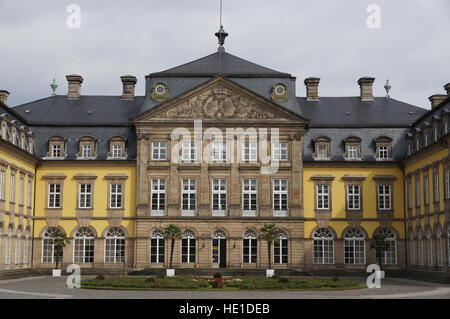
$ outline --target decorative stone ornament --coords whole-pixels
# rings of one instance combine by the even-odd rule
[[[158,83],[153,86],[152,96],[151,94],[151,96],[153,100],[159,102],[163,102],[167,101],[170,97],[167,85],[163,83]]]
[[[275,102],[281,103],[285,102],[290,98],[287,86],[286,85],[282,83],[278,83],[273,86],[272,89],[271,99]]]

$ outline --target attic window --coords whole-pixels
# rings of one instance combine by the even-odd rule
[[[331,156],[331,152],[330,150],[331,146],[330,139],[325,137],[320,137],[315,140],[315,149],[314,158],[317,160],[330,160]]]
[[[84,137],[80,138],[80,146],[79,153],[77,154],[79,158],[86,159],[91,159],[96,157],[95,146],[96,142],[94,138],[89,136]]]
[[[357,160],[361,159],[361,141],[362,140],[357,137],[350,137],[345,140],[345,158],[348,160]]]
[[[110,139],[110,151],[108,155],[109,160],[110,159],[123,159],[127,157],[125,145],[125,139],[121,137],[114,137]]]
[[[65,141],[62,137],[54,136],[56,137],[51,137],[49,140],[49,150],[47,154],[47,157],[51,158],[58,159],[64,158],[65,154]]]
[[[392,139],[388,137],[380,137],[375,141],[376,145],[376,159],[378,160],[382,160],[391,159],[392,157]]]
[[[276,85],[275,91],[277,95],[282,96],[285,92],[285,88],[283,86],[279,85],[277,87]]]

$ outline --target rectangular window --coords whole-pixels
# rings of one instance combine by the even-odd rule
[[[379,159],[388,159],[389,157],[389,150],[388,146],[379,146],[379,152],[378,150]]]
[[[184,179],[182,182],[182,216],[195,216],[196,214],[196,180],[194,179]]]
[[[152,160],[166,160],[167,158],[167,143],[165,142],[153,142],[152,145]]]
[[[6,172],[2,170],[0,172],[0,198],[1,200],[5,200],[5,182]]]
[[[258,262],[257,261],[257,239],[256,239],[247,238],[243,239],[243,263],[249,264]]]
[[[214,179],[212,182],[212,212],[213,216],[226,216],[227,210],[227,180],[225,179]]]
[[[112,154],[113,158],[119,158],[123,157],[122,154],[122,145],[116,144],[113,145]]]
[[[61,208],[61,184],[49,184],[49,190],[48,195],[49,193],[48,204],[48,208]]]
[[[328,153],[328,146],[326,145],[319,145],[318,148],[318,154],[317,159],[322,160],[328,159],[329,158]]]
[[[255,179],[244,179],[243,182],[243,216],[257,216],[257,180]]]
[[[197,160],[197,143],[195,142],[182,142],[182,160],[185,162],[193,162]]]
[[[445,169],[445,199],[450,199],[450,169]]]
[[[415,195],[416,203],[416,207],[419,207],[421,203],[420,192],[420,180],[418,177],[415,181]]]
[[[90,184],[79,184],[79,208],[87,208],[85,209],[91,208],[92,187],[92,185]]]
[[[434,142],[437,142],[439,137],[438,131],[438,127],[436,124],[434,127],[434,135],[433,133],[434,137]]]
[[[435,202],[439,202],[440,197],[439,190],[439,174],[440,173],[436,172],[432,175],[434,175],[434,200]]]
[[[28,182],[27,191],[27,205],[30,209],[32,205],[31,200],[32,202],[32,182],[29,178]]]
[[[429,205],[430,201],[429,182],[429,177],[430,176],[426,175],[424,177],[424,203],[425,205]]]
[[[110,184],[110,208],[123,208],[123,185],[121,184]]]
[[[277,179],[273,181],[273,197],[274,217],[288,217],[288,180],[284,179]]]
[[[165,212],[166,196],[166,181],[163,179],[152,179],[151,184],[151,215],[154,216],[164,216]]]
[[[244,162],[256,162],[257,160],[257,143],[255,142],[244,142],[243,145],[242,155],[243,157],[242,158]]]
[[[24,178],[22,177],[20,177],[19,182],[19,205],[23,205],[24,203]]]
[[[181,259],[182,263],[195,263],[196,261],[196,240],[193,238],[183,238],[182,241],[182,247]]]
[[[82,157],[85,158],[90,158],[92,156],[92,152],[91,145],[83,145],[82,148]]]
[[[391,186],[389,185],[380,185],[377,187],[378,191],[378,209],[381,210],[391,210]]]
[[[15,201],[15,175],[11,175],[10,178],[10,202],[14,203]]]
[[[226,162],[227,158],[227,146],[226,142],[213,142],[212,145],[212,160],[215,162]]]
[[[52,157],[57,158],[61,157],[61,145],[59,144],[53,144],[52,147],[52,153],[51,151]]]
[[[316,188],[316,205],[318,210],[326,210],[330,209],[329,196],[329,185],[317,185]]]
[[[350,210],[360,210],[360,185],[347,185],[347,209]]]
[[[407,194],[408,204],[408,208],[411,209],[412,207],[412,186],[410,180],[407,185]]]
[[[273,160],[276,161],[287,161],[288,159],[288,143],[273,143],[273,151],[272,149],[273,155]]]
[[[348,145],[348,158],[351,159],[357,159],[358,157],[358,146],[354,145],[350,145],[349,147]]]

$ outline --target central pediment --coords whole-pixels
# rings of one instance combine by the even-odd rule
[[[291,120],[305,122],[305,120],[297,115],[270,101],[229,80],[222,78],[216,78],[176,98],[170,100],[142,114],[133,121],[138,122],[165,120],[215,120],[219,121],[234,120],[268,120],[287,121]]]

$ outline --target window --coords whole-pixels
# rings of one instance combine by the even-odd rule
[[[150,250],[150,262],[153,263],[164,263],[165,257],[165,236],[163,232],[159,230],[154,230],[151,235]]]
[[[23,264],[25,264],[25,266],[28,262],[28,255],[29,237],[29,233],[30,232],[26,231],[24,240],[23,253]]]
[[[90,229],[83,227],[78,230],[75,234],[74,239],[74,263],[90,263],[94,262],[94,234]]]
[[[407,147],[407,153],[409,157],[412,153],[412,151],[411,142],[408,142]]]
[[[124,207],[122,205],[123,203],[123,185],[121,184],[110,184],[110,208],[115,208],[119,209]]]
[[[396,237],[392,230],[388,229],[381,229],[376,232],[376,233],[380,235],[384,235],[385,236],[385,240],[387,243],[387,250],[384,252],[380,252],[376,253],[377,257],[377,258],[381,258],[381,260],[382,264],[389,265],[387,264],[392,264],[392,265],[397,263],[397,252]]]
[[[14,259],[14,263],[17,264],[19,263],[20,247],[20,241],[21,231],[19,230],[16,235],[15,246],[15,252]]]
[[[428,145],[428,128],[424,128],[423,137],[424,143],[424,147],[427,147]]]
[[[410,263],[411,265],[415,265],[415,244],[414,235],[411,231],[409,240],[410,246]]]
[[[442,232],[440,228],[440,226],[437,230],[436,237],[436,249],[437,261],[437,265],[440,267],[444,266],[443,255],[443,251],[442,236]]]
[[[10,226],[8,229],[5,246],[5,265],[9,265],[10,263],[11,245],[12,228]]]
[[[274,258],[274,264],[287,264],[288,262],[288,238],[285,232],[280,232],[278,237],[279,243],[275,242],[274,245],[274,250],[273,254]]]
[[[430,176],[426,175],[424,177],[424,203],[425,205],[429,205],[430,201],[429,182],[429,177]]]
[[[5,200],[5,190],[6,172],[2,169],[0,171],[0,198],[1,200]]]
[[[257,143],[255,142],[245,142],[243,143],[242,158],[244,162],[256,162],[257,160]]]
[[[329,154],[328,148],[329,150],[329,146],[327,145],[319,145],[318,148],[318,154],[317,159],[322,160],[324,160],[329,159],[328,152]]]
[[[274,217],[288,217],[288,180],[284,179],[274,179],[273,182],[273,197]]]
[[[151,215],[154,216],[164,216],[165,214],[166,196],[166,181],[163,179],[152,179],[151,184]]]
[[[83,209],[83,208],[87,209],[92,208],[91,205],[92,189],[92,185],[90,184],[79,184],[79,208]]]
[[[418,253],[419,265],[424,265],[424,252],[423,237],[422,233],[419,229],[418,236]]]
[[[227,146],[226,142],[213,142],[212,145],[212,158],[213,162],[226,162],[227,158]]]
[[[445,175],[445,199],[450,199],[450,169],[448,168],[446,168],[444,173]]]
[[[427,252],[428,266],[432,266],[433,264],[433,243],[431,230],[428,230],[427,235]]]
[[[329,196],[329,185],[316,185],[316,197],[317,209],[320,210],[326,210],[330,209]]]
[[[19,183],[19,205],[23,205],[24,203],[24,176],[20,176]]]
[[[316,160],[329,160],[330,158],[331,150],[330,152],[331,146],[331,141],[329,138],[325,137],[319,137],[314,141],[315,147],[315,152],[314,156]]]
[[[48,208],[61,208],[61,184],[50,184],[48,185],[49,189]]]
[[[197,160],[197,143],[195,142],[182,142],[182,160],[185,162],[193,162]]]
[[[348,146],[348,159],[357,159],[358,157],[358,146],[352,145],[350,146]]]
[[[213,236],[212,251],[212,261],[215,265],[216,264],[220,263],[220,257],[221,251],[220,247],[221,245],[220,241],[222,240],[226,240],[226,234],[222,231],[219,230],[219,231],[214,232]]]
[[[379,185],[377,186],[378,196],[378,209],[381,210],[391,210],[391,186],[389,185]]]
[[[15,190],[16,178],[15,173],[11,172],[10,179],[10,202],[13,203],[15,202]]]
[[[52,263],[56,262],[57,252],[56,248],[55,250],[54,239],[55,237],[58,232],[58,228],[50,228],[45,231],[45,232],[43,236],[42,245],[42,263]],[[62,261],[63,253],[63,249],[60,249],[59,254],[59,261]]]
[[[353,137],[346,138],[344,141],[345,145],[345,158],[348,160],[356,160],[361,158],[361,139],[358,137],[353,136]]]
[[[166,160],[167,158],[167,143],[165,142],[153,142],[152,145],[152,160]]]
[[[314,233],[313,238],[313,264],[334,264],[334,243],[333,236],[330,230],[325,228],[320,228]]]
[[[120,136],[114,136],[116,137],[112,137],[109,141],[109,145],[110,151],[108,154],[108,158],[113,159],[123,159],[127,157],[125,144],[126,146],[126,139]]]
[[[94,158],[96,157],[95,150],[96,141],[93,137],[89,136],[84,136],[86,137],[81,137],[79,141],[79,150],[78,155],[77,153],[78,158],[87,159]]]
[[[51,147],[51,157],[55,158],[59,158],[62,157],[61,146],[60,144],[52,144]]]
[[[243,183],[243,216],[257,216],[257,180],[255,179],[244,179],[242,183]]]
[[[448,133],[448,117],[444,117],[443,120],[443,133],[444,135]]]
[[[347,185],[347,209],[350,210],[359,210],[361,209],[360,200],[360,185]]]
[[[412,188],[411,181],[408,181],[407,186],[407,194],[408,204],[408,208],[411,209],[412,207]]]
[[[214,179],[212,182],[212,212],[213,216],[226,216],[227,212],[227,180],[225,179]]]
[[[182,263],[195,263],[196,261],[196,243],[195,234],[191,231],[188,230],[183,233],[182,238],[182,242],[181,259]]]
[[[433,127],[433,136],[434,142],[437,142],[439,137],[439,133],[438,126],[436,123]]]
[[[379,146],[378,151],[379,159],[388,159],[389,157],[389,147],[387,146]]]
[[[345,264],[365,264],[365,241],[363,233],[358,229],[350,229],[345,233],[344,238],[344,260]]]
[[[196,214],[196,180],[194,179],[184,179],[182,182],[182,216],[195,216]]]
[[[420,137],[418,134],[416,137],[416,151],[419,151],[421,146],[420,143]]]
[[[122,145],[115,144],[114,146],[113,144],[112,152],[113,158],[121,158],[123,153],[122,146]]]
[[[27,207],[31,208],[32,204],[32,180],[30,179],[28,179],[27,190]]]
[[[418,177],[416,177],[415,184],[415,191],[416,207],[419,207],[421,205],[420,190],[420,178]]]
[[[433,174],[434,176],[434,200],[435,202],[439,202],[440,198],[439,189],[439,172],[437,171]]]
[[[273,143],[273,160],[276,161],[287,161],[288,159],[288,143]]]
[[[117,227],[113,227],[109,229],[105,235],[105,263],[125,263],[125,232],[121,229]]]
[[[244,235],[243,240],[243,263],[246,264],[256,264],[257,262],[257,236],[255,232],[250,230],[247,230]]]
[[[83,145],[82,146],[82,157],[84,158],[88,158],[92,157],[92,149],[91,145],[87,144]]]

